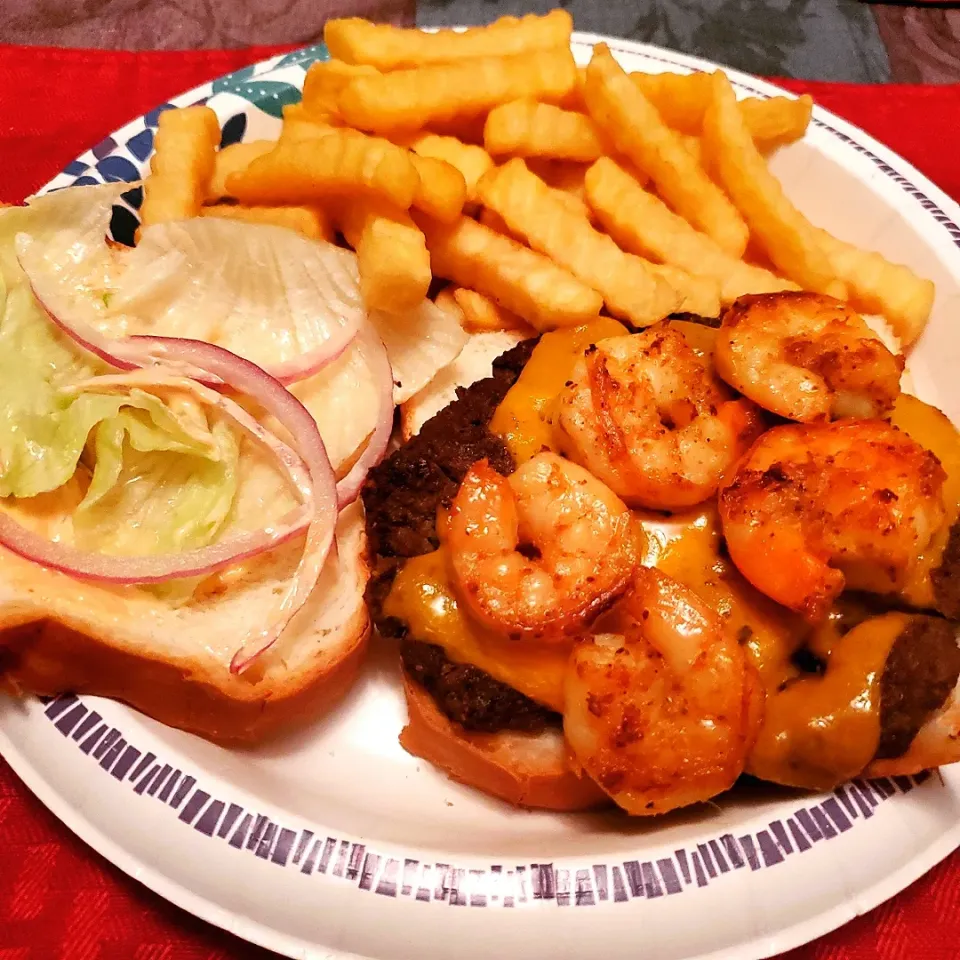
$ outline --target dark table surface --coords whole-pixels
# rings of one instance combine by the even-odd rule
[[[8,43],[98,47],[116,49],[162,49],[243,46],[257,44],[315,42],[327,17],[351,14],[408,24],[441,25],[488,22],[503,14],[545,11],[559,2],[573,14],[578,29],[654,42],[758,74],[836,81],[937,83],[960,82],[960,9],[938,5],[871,4],[855,0],[419,0],[155,0],[1,0],[0,5],[0,39]]]

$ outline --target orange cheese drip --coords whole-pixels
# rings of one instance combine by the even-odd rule
[[[450,580],[447,550],[442,545],[437,551],[407,560],[397,576],[383,607],[383,613],[407,622],[412,638],[441,646],[453,662],[475,665],[497,679],[534,700],[562,713],[564,672],[574,641],[547,644],[528,640],[511,640],[486,629],[469,618],[458,601]]]

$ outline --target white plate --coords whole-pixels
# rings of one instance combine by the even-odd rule
[[[0,704],[0,751],[29,786],[68,826],[114,863],[174,903],[243,937],[293,957],[361,957],[382,960],[487,960],[490,956],[670,960],[725,957],[749,960],[783,951],[831,930],[903,888],[960,844],[960,768],[921,778],[851,784],[823,797],[779,791],[726,797],[715,808],[645,824],[610,815],[560,815],[517,811],[452,783],[400,749],[396,739],[404,718],[394,650],[375,651],[364,677],[342,708],[291,739],[257,750],[230,752],[157,724],[119,705],[88,697]],[[918,392],[960,423],[960,341],[954,323],[960,311],[960,208],[908,164],[857,129],[818,108],[805,140],[779,153],[772,164],[793,199],[815,221],[847,240],[875,248],[935,279],[938,291],[933,320],[910,361]],[[176,99],[177,106],[208,98],[234,139],[267,136],[277,130],[279,106],[297,95],[305,66],[326,54],[317,47],[248,69]],[[69,167],[49,188],[102,179],[134,179],[145,164],[157,111],[124,128]],[[627,69],[693,71],[713,68],[704,61],[624,41],[577,35],[575,53],[585,63],[591,43],[605,39]],[[782,91],[753,77],[729,72],[741,95],[770,96]],[[119,213],[114,227],[129,228],[130,213]]]

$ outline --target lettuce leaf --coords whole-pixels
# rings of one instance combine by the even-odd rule
[[[134,385],[127,390],[97,391],[96,376],[109,371],[95,358],[88,356],[56,328],[37,303],[12,253],[16,234],[26,228],[43,237],[67,265],[86,259],[88,249],[103,250],[102,239],[114,191],[70,190],[39,199],[26,208],[8,208],[0,213],[0,498],[16,497],[23,508],[32,497],[59,489],[77,476],[87,492],[72,517],[73,539],[80,549],[125,555],[177,552],[207,545],[220,536],[237,499],[241,444],[227,422],[209,421],[201,405],[181,394],[154,393]]]

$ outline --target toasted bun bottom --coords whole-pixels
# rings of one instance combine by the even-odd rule
[[[407,752],[427,760],[442,769],[453,779],[517,806],[563,811],[582,810],[609,803],[609,799],[593,781],[571,769],[567,760],[567,748],[561,731],[550,730],[538,735],[510,732],[483,734],[466,732],[442,714],[430,694],[405,674],[404,687],[409,719],[400,736],[400,743]]]

